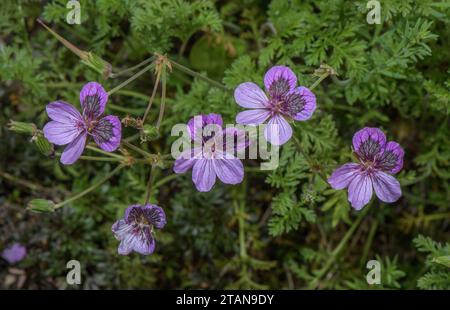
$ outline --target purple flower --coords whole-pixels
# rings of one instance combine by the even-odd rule
[[[45,125],[43,129],[45,137],[52,143],[58,145],[67,145],[63,152],[60,160],[62,164],[69,165],[74,163],[81,155],[84,149],[87,137],[90,135],[100,148],[109,152],[113,152],[119,147],[121,138],[121,122],[117,116],[110,115],[100,118],[104,111],[108,97],[108,95],[100,84],[94,82],[90,82],[84,85],[80,93],[80,101],[83,112],[82,116],[75,107],[65,102],[61,101],[53,102],[47,105],[46,110],[48,115],[52,120]]]
[[[192,179],[198,191],[205,192],[209,191],[215,183],[217,176],[223,183],[230,184],[237,184],[243,181],[244,173],[244,168],[241,160],[233,154],[243,150],[248,146],[248,141],[245,137],[245,132],[236,128],[228,128],[222,130],[223,121],[221,116],[217,114],[197,115],[188,122],[188,129],[192,141],[194,141],[194,148],[190,150],[186,150],[176,159],[173,169],[175,173],[184,173],[192,167]],[[211,134],[208,133],[208,129],[211,129]]]
[[[3,251],[2,253],[2,257],[11,264],[13,264],[18,262],[22,260],[26,255],[26,248],[22,245],[18,243],[14,243]]]
[[[112,229],[113,234],[120,242],[118,249],[118,253],[122,255],[127,255],[133,251],[145,255],[153,254],[155,247],[155,241],[153,237],[153,228],[162,229],[166,223],[166,217],[162,208],[155,205],[148,204],[144,206],[138,205],[132,205],[127,208],[125,212],[124,218],[117,221],[113,224]]]
[[[391,203],[397,201],[402,195],[400,184],[391,174],[395,174],[400,171],[403,165],[404,152],[400,145],[394,141],[386,142],[386,138],[384,134],[380,129],[366,127],[356,132],[353,138],[353,148],[360,163],[347,163],[335,170],[328,180],[329,183],[334,189],[339,190],[348,187],[348,199],[354,209],[360,210],[370,201],[374,189],[376,194],[380,200],[387,203]]]
[[[288,122],[289,120],[304,121],[311,117],[316,108],[316,97],[308,88],[301,86],[296,88],[297,82],[296,75],[288,67],[282,66],[274,66],[265,74],[264,83],[268,97],[260,88],[257,84],[250,82],[246,82],[239,85],[236,89],[234,95],[236,101],[240,106],[250,109],[239,113],[236,117],[236,122],[240,124],[253,125],[261,124],[268,120],[264,133],[266,140],[275,145],[281,145],[287,142],[292,136],[292,129]]]

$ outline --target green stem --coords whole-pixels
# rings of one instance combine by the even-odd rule
[[[55,209],[59,208],[87,194],[105,182],[124,167],[124,165],[120,164],[122,165],[119,165],[113,170],[100,180],[88,188],[72,197],[67,199],[66,200],[55,205]]]
[[[150,110],[158,88],[160,79],[161,73],[159,70],[156,76],[155,84],[150,98],[146,109],[142,120],[142,124],[144,124]]]
[[[364,247],[361,258],[360,263],[362,266],[366,264],[367,257],[375,235],[378,225],[378,220],[376,219],[374,219],[366,241]]]
[[[162,86],[161,95],[161,101],[159,114],[158,119],[156,125],[156,129],[159,130],[163,117],[165,108],[166,90],[166,65],[163,65],[161,75],[161,82]]]
[[[141,67],[153,61],[155,57],[156,56],[153,56],[149,58],[136,65],[118,72],[116,73],[111,73],[111,78],[115,78],[119,76],[123,75],[129,72],[132,72]]]
[[[181,174],[172,174],[163,178],[158,181],[153,185],[153,189],[157,188],[181,176]]]
[[[95,147],[91,145],[87,145],[86,148],[93,151],[112,157],[122,160],[124,160],[124,157],[120,155],[111,152],[107,152]]]
[[[122,140],[122,144],[135,151],[139,153],[145,157],[154,157],[154,155],[149,153],[134,145],[130,143],[126,140]]]
[[[107,91],[108,95],[111,95],[122,88],[130,83],[140,76],[154,67],[154,63],[151,63],[151,64],[147,66],[143,69],[138,72],[134,75],[132,76],[128,79],[112,89],[113,90]]]
[[[350,228],[344,236],[338,245],[333,251],[326,262],[323,267],[318,273],[315,278],[310,284],[308,288],[310,289],[314,289],[317,287],[318,283],[321,279],[329,270],[332,264],[336,262],[337,257],[344,248],[351,237],[359,225],[362,220],[368,212],[371,204],[369,204],[360,212],[356,220],[355,220]]]
[[[170,59],[170,63],[176,68],[183,72],[192,76],[203,80],[209,83],[214,86],[226,91],[228,91],[228,88],[224,85],[218,82],[211,79],[204,75],[194,71]]]
[[[86,156],[82,155],[84,156],[80,156],[80,159],[85,160],[95,161],[110,162],[119,162],[123,160],[118,158],[113,157],[109,157],[91,156]],[[58,152],[54,155],[58,156],[61,156],[61,153]]]
[[[154,165],[152,165],[149,174],[149,176],[147,184],[146,196],[144,205],[146,205],[149,203],[151,195],[153,179],[154,179]]]
[[[142,113],[143,108],[129,108],[125,107],[110,103],[108,103],[108,108],[112,110],[130,114],[134,115],[138,115]]]

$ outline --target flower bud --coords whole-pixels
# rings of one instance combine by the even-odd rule
[[[112,65],[95,54],[91,53],[93,52],[87,52],[84,57],[80,57],[82,58],[82,63],[86,64],[88,66],[95,71],[101,74],[106,78],[110,78],[112,71]]]
[[[32,140],[34,144],[41,153],[46,156],[52,156],[54,153],[54,146],[45,138],[41,132],[36,132],[36,133],[32,138]]]
[[[27,210],[37,213],[47,213],[54,212],[55,208],[55,204],[53,201],[44,199],[34,199],[29,202],[27,206]]]
[[[14,132],[16,132],[20,134],[34,135],[37,129],[35,124],[31,123],[19,122],[11,120],[10,120],[7,126],[8,126],[8,129]]]
[[[155,126],[146,124],[146,125],[143,126],[140,137],[141,139],[141,144],[142,142],[151,141],[157,139],[159,136],[159,132],[157,128]]]

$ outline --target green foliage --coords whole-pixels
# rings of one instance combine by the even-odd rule
[[[450,244],[448,243],[443,244],[433,241],[431,238],[420,235],[413,240],[414,244],[420,252],[427,253],[425,264],[427,268],[427,272],[417,280],[417,286],[422,289],[450,289]]]
[[[369,25],[366,21],[366,1],[327,0],[217,1],[166,0],[162,1],[120,0],[81,1],[81,25],[66,24],[66,1],[2,1],[0,13],[0,217],[6,224],[0,226],[0,250],[16,240],[26,244],[30,254],[16,267],[24,270],[29,278],[22,288],[64,288],[67,257],[79,259],[83,267],[83,288],[228,288],[415,289],[450,289],[448,230],[450,215],[450,160],[449,91],[450,9],[446,0],[382,0],[381,25]],[[127,205],[144,202],[149,165],[127,167],[88,195],[48,214],[33,214],[24,210],[36,197],[57,203],[84,190],[114,169],[116,164],[81,160],[72,166],[62,166],[52,152],[40,153],[31,137],[6,129],[9,121],[32,123],[40,130],[48,120],[44,107],[51,101],[64,100],[79,107],[79,91],[86,81],[99,81],[109,91],[128,78],[131,74],[106,79],[83,63],[36,22],[38,17],[79,48],[91,52],[112,64],[114,73],[132,67],[157,52],[223,83],[227,91],[173,68],[168,74],[166,109],[159,133],[154,126],[162,103],[158,95],[150,110],[141,148],[150,153],[169,154],[172,141],[170,130],[174,124],[185,123],[194,115],[201,113],[221,113],[225,123],[233,123],[241,108],[235,102],[232,91],[242,82],[252,81],[262,87],[265,72],[275,64],[290,66],[297,75],[299,84],[309,87],[318,79],[313,73],[322,63],[333,67],[338,75],[326,79],[316,87],[317,109],[310,120],[293,124],[295,139],[281,147],[279,168],[272,171],[259,171],[260,160],[243,160],[246,169],[244,184],[233,186],[217,183],[210,193],[198,193],[193,186],[190,172],[175,177],[171,166],[157,170],[151,199],[166,209],[168,223],[164,230],[156,232],[157,246],[153,256],[117,256],[117,242],[111,233],[111,224],[122,216]],[[325,181],[336,167],[352,160],[351,140],[354,132],[365,126],[381,127],[389,139],[399,142],[405,150],[404,169],[396,175],[402,186],[403,199],[391,204],[385,204],[374,198],[365,216],[349,207],[346,191],[332,190]],[[148,72],[109,97],[106,114],[142,118],[155,82],[153,73]],[[366,262],[374,257],[382,264],[382,285],[368,286]],[[6,287],[3,280],[9,272],[5,261],[0,261],[0,288]],[[124,138],[140,134],[134,127],[123,127]],[[99,155],[87,149],[83,155]]]

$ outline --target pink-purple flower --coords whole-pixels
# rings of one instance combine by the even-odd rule
[[[256,84],[251,82],[246,82],[239,85],[236,89],[234,95],[236,101],[240,106],[250,109],[239,113],[236,117],[236,122],[240,124],[253,125],[263,124],[268,120],[264,132],[266,140],[275,145],[281,145],[287,142],[292,136],[292,129],[289,123],[290,120],[301,121],[305,121],[311,117],[316,108],[316,98],[312,91],[305,87],[301,86],[297,87],[297,77],[288,67],[282,66],[274,66],[265,74],[264,83],[267,94]]]
[[[332,174],[328,181],[333,188],[337,190],[343,189],[348,187],[348,199],[354,209],[360,210],[370,201],[374,189],[378,198],[383,202],[390,203],[397,201],[402,195],[400,184],[391,174],[395,174],[400,171],[403,165],[404,152],[400,145],[393,141],[387,142],[384,134],[380,129],[366,127],[356,132],[353,138],[353,149],[359,161],[358,163],[347,163],[335,170]]]
[[[62,164],[69,165],[74,163],[81,155],[85,147],[88,136],[91,136],[100,148],[109,152],[113,152],[119,147],[121,139],[121,122],[117,116],[111,115],[100,118],[104,111],[108,99],[108,95],[100,84],[95,82],[90,82],[84,85],[80,93],[80,101],[83,113],[82,116],[75,107],[63,101],[56,101],[48,104],[46,108],[47,114],[53,120],[44,125],[44,136],[52,143],[58,145],[67,145],[62,154],[60,160]]]
[[[185,151],[176,159],[173,169],[175,173],[184,173],[192,167],[192,179],[198,191],[205,192],[210,191],[216,181],[217,176],[223,183],[230,184],[237,184],[242,182],[244,175],[244,168],[240,159],[234,155],[248,147],[248,141],[245,137],[245,132],[233,127],[222,130],[223,122],[221,115],[216,114],[194,116],[188,123],[188,129],[191,139],[194,143],[194,148]]]
[[[114,235],[120,242],[118,249],[118,253],[122,255],[128,255],[133,251],[145,255],[153,254],[155,247],[155,240],[153,236],[154,228],[161,229],[166,225],[166,216],[164,210],[156,205],[148,204],[146,205],[131,205],[125,210],[125,214],[123,218],[115,222],[112,227],[112,231]]]
[[[8,263],[13,264],[21,261],[25,257],[27,252],[25,247],[19,243],[15,243],[3,250],[2,255],[1,255]]]

